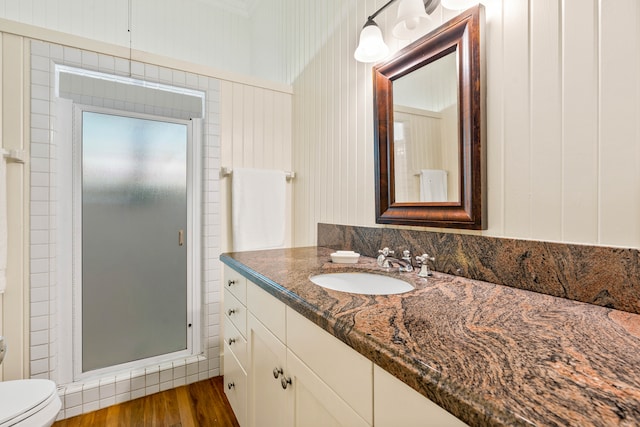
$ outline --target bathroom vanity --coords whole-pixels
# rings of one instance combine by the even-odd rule
[[[384,272],[373,258],[361,257],[357,264],[333,264],[330,259],[331,248],[311,247],[225,254],[220,257],[225,266],[224,295],[225,331],[224,372],[227,395],[241,426],[346,425],[350,426],[473,425],[634,425],[640,423],[640,315],[475,280],[439,273],[425,279],[413,273]],[[321,287],[308,280],[313,274],[358,271],[386,274],[410,282],[415,290],[396,295],[364,295],[340,292]]]

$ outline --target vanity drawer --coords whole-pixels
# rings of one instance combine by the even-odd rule
[[[225,289],[224,296],[224,310],[225,318],[230,320],[244,338],[246,338],[247,310],[245,306],[229,291]]]
[[[247,279],[239,273],[231,268],[225,265],[224,270],[223,288],[231,292],[242,304],[246,306],[246,295]]]
[[[241,365],[241,366],[246,368],[247,364],[247,342],[246,340],[227,316],[225,316],[224,323],[224,339],[225,343],[234,354]]]
[[[246,426],[247,412],[247,375],[227,344],[225,342],[224,347],[224,392],[235,415],[240,426]]]
[[[282,342],[286,342],[286,314],[285,304],[280,301],[249,280],[247,283],[247,304],[248,310]]]

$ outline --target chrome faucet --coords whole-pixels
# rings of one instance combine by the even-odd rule
[[[411,272],[414,270],[413,268],[411,255],[409,250],[404,250],[402,258],[401,260],[391,256],[395,252],[386,247],[383,249],[378,251],[380,254],[377,259],[377,264],[381,267],[387,269],[391,268],[394,263],[399,267],[399,272]]]
[[[434,262],[435,258],[430,256],[426,253],[421,256],[416,256],[416,260],[421,267],[420,266],[420,271],[418,272],[418,276],[423,277],[429,277],[433,274],[428,265],[428,261]]]

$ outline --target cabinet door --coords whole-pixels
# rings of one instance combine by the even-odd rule
[[[291,377],[293,397],[293,426],[298,427],[366,427],[371,426],[361,417],[325,383],[307,366],[290,351],[287,351],[287,369],[285,373]]]
[[[408,427],[469,427],[465,423],[405,384],[378,366],[374,364],[374,418],[376,427],[395,427],[399,426]]]
[[[236,417],[240,426],[245,427],[246,423],[247,389],[247,375],[234,355],[229,346],[225,343],[224,348],[224,382],[225,386],[224,391]]]
[[[291,387],[283,388],[281,382],[283,375],[287,375],[286,370],[286,346],[277,338],[258,320],[250,312],[248,322],[248,340],[250,361],[248,370],[249,382],[249,397],[248,401],[249,413],[249,426],[256,427],[291,427]]]
[[[295,311],[287,307],[287,322],[286,339],[288,349],[301,360],[326,384],[365,420],[373,425],[373,377],[372,373],[373,363],[357,352]]]

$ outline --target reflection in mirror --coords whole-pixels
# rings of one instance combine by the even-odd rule
[[[456,50],[398,79],[393,82],[394,120],[394,177],[396,202],[460,202],[459,184],[460,180],[459,158],[458,107],[458,74],[457,55]]]

